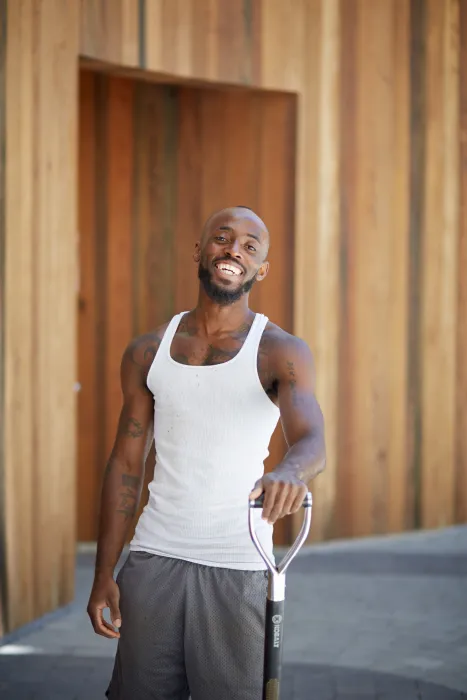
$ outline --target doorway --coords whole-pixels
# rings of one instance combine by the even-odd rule
[[[131,338],[159,326],[180,310],[192,308],[197,300],[197,276],[191,253],[205,219],[216,209],[231,205],[244,205],[256,210],[271,230],[270,271],[267,280],[253,288],[250,304],[286,330],[293,331],[294,164],[296,111],[295,97],[290,94],[165,85],[82,70],[80,76],[79,171],[80,290],[79,294],[78,363],[80,389],[78,407],[77,539],[81,542],[96,541],[101,479],[114,439],[121,403],[119,371],[122,352]],[[280,424],[274,434],[266,467],[273,468],[285,451]],[[275,540],[277,545],[289,543],[289,524],[282,520],[276,528]],[[147,500],[147,482],[153,477],[154,452],[148,458],[142,508]]]

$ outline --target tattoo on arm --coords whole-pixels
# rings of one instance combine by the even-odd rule
[[[128,417],[125,421],[121,427],[120,432],[121,435],[125,435],[129,437],[136,438],[142,437],[144,433],[144,429],[141,423],[136,419],[132,417]]]
[[[158,346],[154,345],[152,345],[147,348],[146,349],[144,353],[144,365],[149,368],[152,363],[153,362],[156,355],[157,349]]]
[[[104,475],[104,482],[113,470],[115,462],[115,448],[114,446],[111,453],[105,468]]]
[[[296,406],[298,397],[297,398],[296,383],[296,376],[294,364],[293,362],[287,361],[288,375],[288,381],[292,396],[292,404]]]
[[[160,338],[153,334],[149,334],[136,340],[131,347],[130,354],[130,358],[133,363],[142,369],[147,371],[150,367],[155,357],[162,338]]]
[[[123,488],[120,494],[120,499],[117,512],[124,514],[125,520],[127,520],[135,516],[137,506],[140,482],[140,477],[124,474],[122,476],[122,484]]]

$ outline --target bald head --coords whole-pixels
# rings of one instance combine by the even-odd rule
[[[263,220],[251,209],[245,206],[236,206],[219,210],[213,213],[207,220],[203,228],[201,242],[203,243],[207,236],[209,236],[213,229],[227,227],[235,222],[246,230],[251,229],[251,233],[258,238],[260,243],[265,245],[266,254],[269,247],[269,232]]]

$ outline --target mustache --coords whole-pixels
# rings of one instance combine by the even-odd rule
[[[231,258],[219,258],[214,260],[213,261],[212,265],[216,265],[218,263],[223,262],[227,264],[234,264],[241,268],[244,274],[246,274],[246,271],[243,265],[238,261]]]

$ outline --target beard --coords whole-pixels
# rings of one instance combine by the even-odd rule
[[[206,293],[213,302],[222,306],[230,305],[237,301],[245,294],[249,293],[256,280],[257,272],[250,280],[243,282],[245,283],[232,291],[227,288],[220,287],[213,281],[211,272],[200,263],[198,269],[198,277],[201,282]]]

